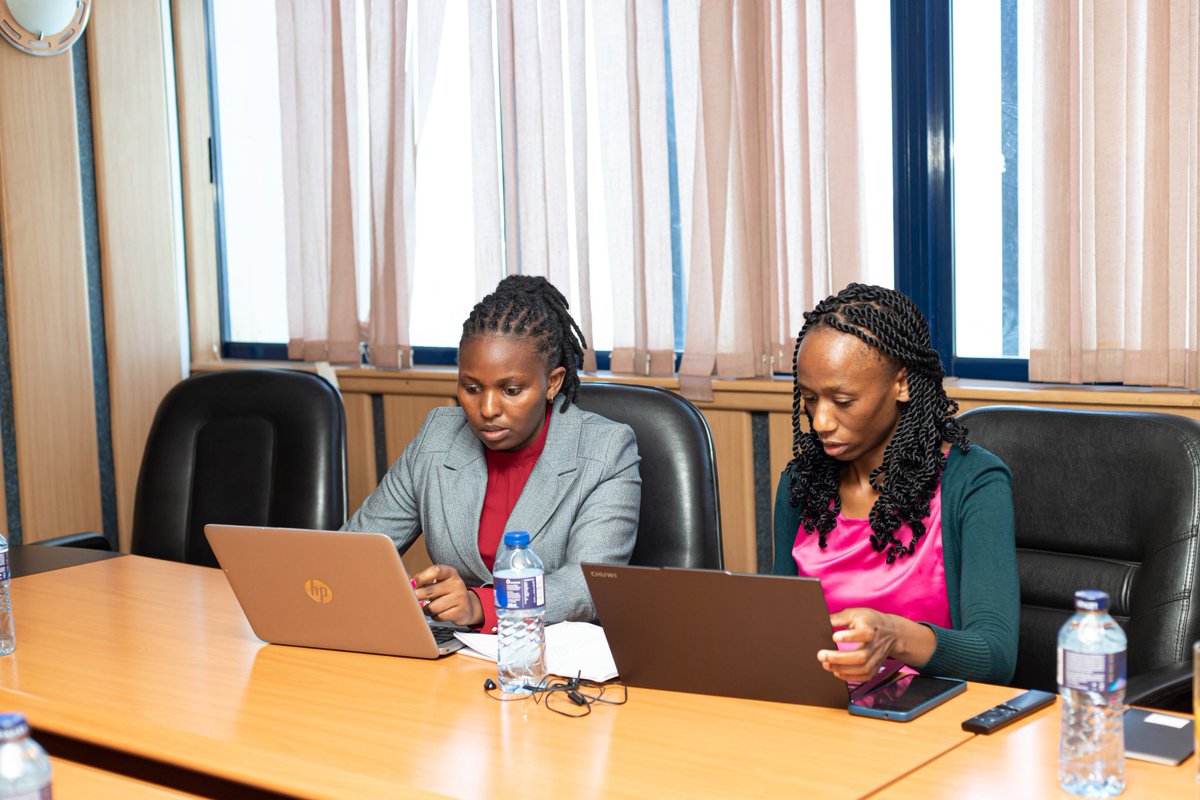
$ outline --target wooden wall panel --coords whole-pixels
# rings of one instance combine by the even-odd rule
[[[727,569],[755,572],[756,566],[754,488],[750,411],[768,413],[770,480],[769,495],[773,501],[778,476],[791,457],[790,381],[718,381],[714,388],[715,402],[703,404],[703,411],[713,430],[718,464]],[[1200,395],[1180,391],[1044,387],[1000,384],[949,382],[948,393],[962,404],[963,409],[998,404],[1102,410],[1141,410],[1200,417]],[[342,390],[383,394],[387,417],[389,461],[395,459],[433,406],[453,404],[455,377],[454,369],[427,368],[394,372],[354,368],[337,370]],[[677,390],[675,381],[659,378],[641,379],[617,378],[618,382],[642,383]]]
[[[389,467],[398,459],[403,450],[415,436],[428,413],[435,408],[456,405],[453,397],[440,396],[436,397],[415,395],[411,396],[385,396],[383,400],[385,420],[385,435],[387,451],[387,463]],[[404,557],[405,566],[412,575],[432,563],[422,536],[410,548]],[[450,384],[451,394],[454,385]]]
[[[718,474],[725,569],[739,572],[757,572],[756,520],[755,515],[752,435],[750,413],[741,411],[703,410],[713,434]]]
[[[429,412],[436,408],[456,405],[453,396],[441,397],[414,395],[408,396],[392,395],[383,397],[387,454],[386,460],[389,467],[398,459],[403,450],[416,435]]]
[[[8,46],[0,47],[0,228],[3,240],[16,446],[23,532],[26,542],[75,531],[102,529],[97,433],[93,384],[73,66],[70,54],[34,58]]]
[[[160,398],[183,377],[175,207],[168,112],[175,109],[168,103],[162,6],[158,0],[107,0],[94,6],[88,32],[98,204],[108,358],[116,496],[121,547],[128,550],[137,477],[148,430]]]
[[[353,513],[377,485],[374,422],[371,395],[359,393],[343,393],[342,398],[346,415],[347,459],[347,514]]]
[[[209,154],[210,116],[204,5],[203,0],[171,0],[174,37],[185,239],[189,308],[191,357],[195,361],[220,359],[219,302],[217,280],[214,191],[210,178]]]

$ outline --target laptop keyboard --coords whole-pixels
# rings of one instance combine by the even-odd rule
[[[457,632],[473,632],[473,629],[469,627],[450,624],[430,623],[430,629],[436,642],[439,646],[451,643],[457,640],[454,635]]]

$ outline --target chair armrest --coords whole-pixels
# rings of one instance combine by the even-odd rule
[[[64,535],[31,543],[41,546],[64,546],[107,551],[112,551],[111,542],[99,532],[88,531]]]
[[[1190,661],[1185,660],[1134,676],[1127,682],[1126,703],[1189,713],[1192,707],[1192,677],[1193,669]]]

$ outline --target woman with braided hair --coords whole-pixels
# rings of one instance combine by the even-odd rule
[[[894,658],[924,673],[995,682],[1011,680],[1016,660],[1019,605],[1010,474],[1002,461],[982,448],[968,443],[967,432],[955,419],[958,407],[944,392],[941,359],[932,347],[928,325],[916,305],[899,291],[853,283],[806,314],[794,352],[793,457],[781,476],[775,506],[775,573],[821,578],[839,649],[816,654],[827,670],[848,681],[862,681],[873,675],[885,658]]]
[[[458,408],[437,408],[429,414],[417,435],[343,530],[386,532],[403,553],[422,532],[434,565],[413,576],[413,588],[430,618],[495,630],[492,570],[506,530],[528,530],[531,546],[545,563],[546,622],[593,619],[594,611],[579,563],[627,563],[632,554],[640,505],[639,457],[631,428],[579,409],[574,403],[579,386],[577,368],[586,344],[562,294],[544,278],[518,275],[503,279],[494,292],[478,303],[464,323],[458,353]]]

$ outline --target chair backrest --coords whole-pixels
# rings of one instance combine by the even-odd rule
[[[212,566],[218,565],[203,533],[204,524],[215,523],[336,530],[344,521],[346,500],[345,457],[345,416],[340,396],[333,386],[315,374],[289,370],[252,369],[197,374],[180,382],[162,399],[148,436],[137,488],[133,516],[132,551],[137,554]]]
[[[711,432],[705,418],[693,404],[679,395],[654,387],[588,381],[579,388],[578,407],[631,426],[635,434],[641,462],[642,493],[637,540],[631,563],[635,565],[721,569],[723,562],[717,478]]]
[[[1104,590],[1110,595],[1112,613],[1128,634],[1128,674],[1132,676],[1190,658],[1190,644],[1200,637],[1200,623],[1197,525],[1200,508],[1200,421],[1162,413],[1078,411],[987,406],[960,416],[971,440],[999,456],[1012,471],[1018,564],[1021,589],[1020,647],[1013,685],[1054,690],[1057,630],[1073,611],[1073,592],[1084,587]]]

